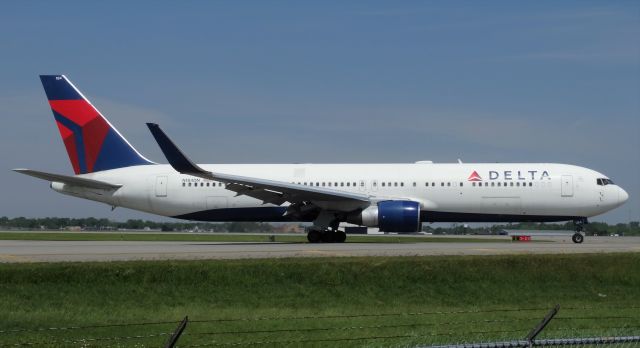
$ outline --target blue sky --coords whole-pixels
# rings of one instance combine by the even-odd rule
[[[24,167],[66,173],[72,171],[36,75],[65,73],[142,153],[153,160],[165,162],[143,122],[159,122],[196,161],[208,163],[366,162],[410,162],[418,160],[481,162],[560,162],[585,166],[607,174],[631,193],[631,200],[624,206],[595,220],[617,223],[640,218],[640,3],[636,1],[599,2],[579,1],[480,2],[468,1],[363,1],[89,2],[5,2],[0,13],[0,95],[4,124],[0,129],[0,156],[5,170],[0,171],[0,216],[96,216],[117,219],[154,217],[120,208],[112,213],[106,206],[62,196],[48,189],[47,184],[10,172],[9,168]]]

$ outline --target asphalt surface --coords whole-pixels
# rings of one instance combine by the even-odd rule
[[[546,242],[480,242],[377,243],[310,244],[306,243],[232,243],[198,242],[108,241],[22,241],[0,240],[0,262],[5,263],[32,262],[98,261],[160,260],[238,259],[255,258],[318,257],[377,256],[473,255],[538,254],[603,253],[628,252],[640,252],[640,237],[586,237],[583,244],[573,244],[568,236],[543,237]],[[509,238],[496,236],[491,238],[502,239]]]

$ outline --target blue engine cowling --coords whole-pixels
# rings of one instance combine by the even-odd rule
[[[378,227],[381,232],[402,232],[407,233],[418,232],[421,230],[420,211],[420,203],[412,201],[389,200],[379,202],[375,205],[370,206],[358,213],[353,215],[347,216],[346,222],[369,227]]]
[[[417,232],[421,230],[420,213],[420,206],[418,202],[408,201],[382,201],[378,203],[378,226],[381,232]]]

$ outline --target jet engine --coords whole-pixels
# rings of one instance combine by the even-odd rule
[[[359,214],[348,217],[347,222],[361,225],[369,227],[377,227],[383,232],[417,232],[421,230],[420,211],[420,205],[418,202],[410,201],[388,200],[379,202],[375,205],[370,206],[363,210]]]

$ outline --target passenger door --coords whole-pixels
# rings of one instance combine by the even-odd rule
[[[166,197],[167,195],[167,183],[168,177],[166,176],[157,176],[156,178],[155,191],[155,196],[158,197]]]
[[[574,188],[573,185],[573,179],[572,175],[562,175],[561,180],[561,196],[564,197],[572,197]]]

